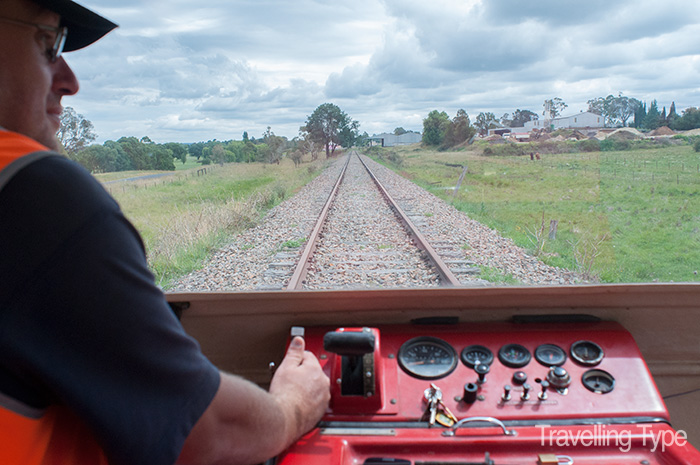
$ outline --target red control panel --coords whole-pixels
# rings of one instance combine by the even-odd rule
[[[363,328],[306,328],[306,348],[316,354],[331,381],[331,404],[319,427],[307,435],[279,459],[283,464],[408,464],[412,465],[592,463],[700,463],[700,454],[668,424],[669,415],[634,340],[626,330],[614,322],[588,321],[571,323],[532,322],[412,325]]]

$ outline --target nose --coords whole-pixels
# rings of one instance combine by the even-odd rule
[[[52,91],[56,94],[63,96],[68,95],[73,95],[77,93],[79,89],[79,83],[75,75],[63,57],[61,56],[55,61],[53,68],[53,74]]]

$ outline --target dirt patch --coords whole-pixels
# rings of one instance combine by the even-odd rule
[[[654,130],[649,134],[652,136],[670,136],[675,135],[675,131],[666,126],[664,126]]]

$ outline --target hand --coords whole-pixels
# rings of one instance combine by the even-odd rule
[[[316,357],[310,352],[305,350],[305,340],[300,337],[293,337],[285,357],[277,369],[271,382],[269,392],[286,412],[292,412],[286,416],[291,426],[290,432],[295,440],[315,426],[326,411],[330,398],[330,382],[328,377],[324,374]]]

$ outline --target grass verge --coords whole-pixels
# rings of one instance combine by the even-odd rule
[[[549,264],[578,271],[603,282],[698,282],[700,263],[700,155],[689,145],[672,145],[667,147],[623,151],[566,153],[543,155],[542,160],[530,160],[530,156],[485,156],[477,151],[439,152],[416,146],[373,150],[375,159],[440,197],[475,219],[498,231]],[[455,187],[465,165],[469,169],[457,193]],[[550,237],[550,226],[556,222],[556,234]]]
[[[144,181],[135,181],[105,185],[120,205],[126,216],[135,226],[142,236],[147,250],[149,266],[154,274],[158,285],[167,289],[171,281],[200,267],[216,248],[220,247],[241,231],[254,226],[267,211],[295,193],[318,174],[324,166],[324,161],[303,164],[297,169],[290,160],[284,160],[279,164],[248,163],[216,166],[205,175],[181,178],[173,177],[158,181],[158,185],[150,185]]]

